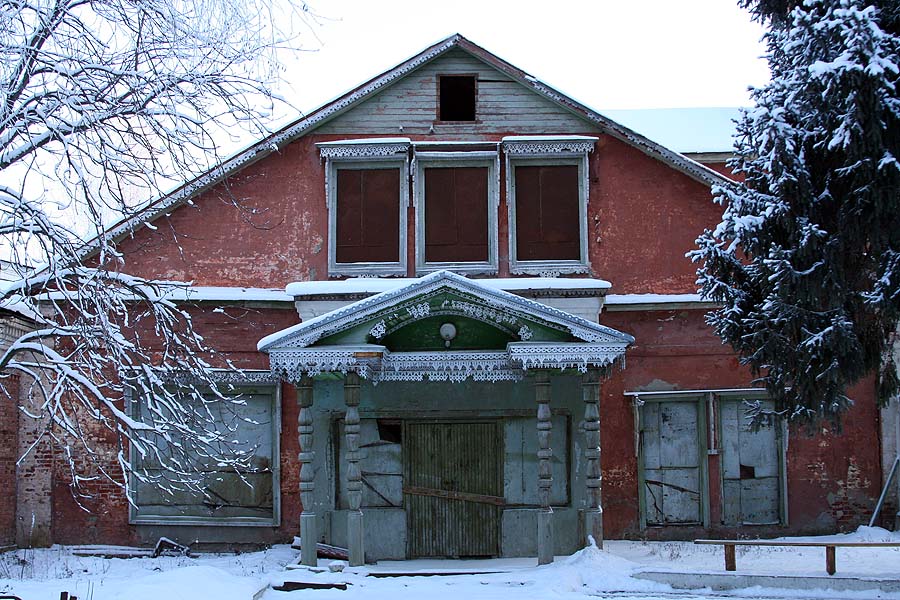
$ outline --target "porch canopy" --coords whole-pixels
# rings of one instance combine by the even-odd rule
[[[269,354],[272,373],[297,386],[300,406],[301,475],[303,563],[315,564],[316,519],[307,517],[311,510],[314,481],[312,442],[312,377],[326,372],[344,374],[346,412],[344,422],[350,467],[347,472],[351,508],[347,529],[351,563],[363,563],[362,515],[359,511],[361,488],[358,465],[359,379],[377,382],[493,381],[520,381],[530,372],[534,379],[539,447],[539,479],[544,517],[539,516],[538,551],[540,562],[552,561],[551,509],[549,500],[551,451],[549,441],[551,424],[549,372],[565,370],[583,373],[584,384],[587,487],[589,500],[585,514],[596,513],[596,525],[585,523],[587,534],[600,528],[599,405],[599,378],[624,361],[625,349],[634,341],[631,336],[544,304],[447,271],[439,271],[326,313],[266,337],[258,343],[259,350]]]

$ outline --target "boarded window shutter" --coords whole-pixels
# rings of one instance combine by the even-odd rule
[[[340,169],[337,173],[336,263],[377,262],[399,262],[400,169],[372,169],[364,170]]]
[[[453,168],[425,168],[425,262],[482,262],[488,260],[488,179],[489,169],[485,167],[457,167]]]
[[[518,260],[581,260],[580,249],[580,218],[578,184],[578,167],[574,165],[556,166],[517,166],[515,172],[516,198],[516,252]]]

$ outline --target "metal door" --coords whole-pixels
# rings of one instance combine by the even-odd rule
[[[499,552],[499,526],[500,508],[503,504],[499,451],[499,429],[496,422],[406,422],[404,436],[404,500],[406,505],[408,550],[408,557],[452,557],[497,556]]]

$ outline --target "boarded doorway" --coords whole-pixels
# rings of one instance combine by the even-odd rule
[[[403,487],[407,521],[408,557],[490,557],[499,555],[499,526],[500,508],[503,504],[499,428],[497,422],[405,422],[403,451]]]
[[[779,524],[782,520],[782,459],[780,425],[775,416],[771,416],[754,430],[747,416],[747,407],[742,399],[721,402],[720,409],[723,446],[722,461],[724,510],[723,521],[726,525],[764,525]],[[761,400],[762,409],[774,414],[774,402]]]
[[[646,525],[652,526],[701,524],[703,520],[704,475],[701,460],[700,432],[705,430],[699,403],[691,398],[681,401],[661,401],[647,402],[641,409],[641,450],[643,465],[643,499]]]

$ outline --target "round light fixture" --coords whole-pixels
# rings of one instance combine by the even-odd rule
[[[440,326],[439,332],[442,338],[445,342],[445,347],[450,348],[451,342],[457,335],[457,330],[454,324],[450,323],[445,323]]]

